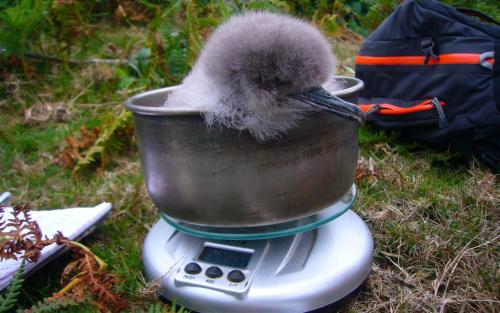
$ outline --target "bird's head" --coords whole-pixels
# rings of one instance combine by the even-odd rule
[[[250,12],[234,17],[218,28],[207,43],[200,57],[204,70],[220,85],[238,85],[241,89],[256,93],[269,94],[279,97],[294,93],[301,93],[315,87],[319,87],[332,75],[335,65],[335,59],[330,50],[330,45],[327,40],[318,29],[306,22],[289,16],[265,12]]]

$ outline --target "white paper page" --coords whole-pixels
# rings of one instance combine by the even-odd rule
[[[63,235],[72,240],[79,238],[89,230],[93,226],[104,220],[112,207],[111,203],[104,202],[94,207],[87,207],[40,211],[29,211],[33,220],[37,221],[44,237],[46,236],[50,238],[60,230]],[[9,260],[0,261],[0,291],[7,287],[21,264],[21,260]],[[64,248],[56,244],[51,244],[43,249],[40,259],[35,263],[27,262],[25,266],[25,273],[28,274],[32,271],[38,268],[46,262],[50,256]],[[0,217],[0,222],[12,217],[12,207],[5,207],[4,212]]]

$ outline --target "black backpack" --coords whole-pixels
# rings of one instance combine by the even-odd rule
[[[366,39],[356,59],[356,77],[364,81],[365,85],[357,104],[367,113],[367,121],[384,129],[398,129],[403,136],[439,147],[458,149],[469,156],[474,156],[496,171],[500,172],[500,65],[498,61],[500,54],[500,27],[497,22],[479,12],[468,10],[459,10],[432,0],[408,0],[403,3],[374,31]],[[483,23],[476,19],[468,16],[471,12],[489,20],[493,24]]]

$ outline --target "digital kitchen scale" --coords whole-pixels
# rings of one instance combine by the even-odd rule
[[[356,197],[355,186],[338,202],[314,215],[283,223],[256,227],[230,228],[211,227],[188,224],[163,216],[154,226],[144,242],[143,257],[147,278],[160,281],[160,294],[169,300],[197,312],[233,313],[238,312],[258,313],[273,312],[307,312],[327,306],[344,298],[357,289],[365,280],[370,272],[373,255],[373,240],[367,225],[351,210]]]

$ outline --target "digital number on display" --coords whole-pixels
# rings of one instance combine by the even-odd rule
[[[253,254],[236,251],[228,250],[206,246],[202,251],[198,257],[198,260],[218,265],[231,267],[243,269],[247,266],[252,255]]]

